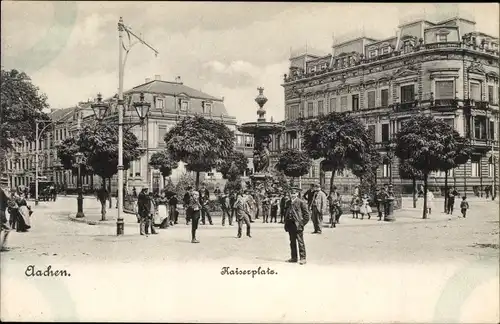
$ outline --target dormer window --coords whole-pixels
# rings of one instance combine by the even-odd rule
[[[405,41],[403,45],[403,50],[406,54],[407,53],[411,51],[411,43],[408,39],[408,41]]]
[[[181,99],[179,100],[180,102],[180,110],[183,111],[188,111],[189,106],[189,102],[186,100]]]
[[[323,63],[321,66],[321,70],[325,70],[327,67],[327,63]]]
[[[373,57],[377,56],[377,50],[371,50],[369,53],[369,58],[373,58]]]
[[[314,66],[310,68],[310,73],[312,73],[316,72],[316,66]]]
[[[447,42],[447,35],[445,34],[437,34],[437,42]]]
[[[212,111],[212,104],[208,102],[204,101],[202,103],[202,110],[204,114],[210,114]]]
[[[164,109],[164,100],[161,98],[156,98],[155,103],[156,110],[157,109]]]
[[[381,51],[382,51],[382,54],[388,54],[390,50],[390,47],[388,46],[384,46],[386,47],[383,47]]]

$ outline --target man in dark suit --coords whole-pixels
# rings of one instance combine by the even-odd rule
[[[201,221],[202,225],[205,225],[205,218],[208,218],[209,224],[213,226],[213,224],[209,210],[210,197],[210,193],[203,182],[199,191],[199,196],[201,207]]]
[[[307,203],[298,196],[301,188],[292,188],[291,197],[287,204],[285,215],[285,231],[288,232],[290,240],[291,258],[288,262],[298,262],[297,253],[297,244],[300,258],[299,262],[301,265],[306,263],[306,253],[303,235],[304,228],[310,218]]]
[[[140,235],[149,235],[149,228],[151,228],[151,234],[157,234],[153,226],[152,221],[152,212],[151,205],[152,203],[150,195],[148,193],[148,188],[143,188],[138,197],[138,211],[140,218]]]

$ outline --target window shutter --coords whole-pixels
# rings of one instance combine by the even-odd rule
[[[436,81],[436,98],[439,99],[453,99],[454,97],[454,92],[453,81]]]
[[[480,101],[481,100],[480,89],[480,85],[477,83],[471,83],[470,88],[471,89],[471,93],[470,98],[476,100],[476,101]]]

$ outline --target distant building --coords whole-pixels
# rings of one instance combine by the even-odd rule
[[[275,152],[288,147],[300,147],[300,133],[297,121],[300,117],[308,119],[332,112],[343,112],[361,118],[384,157],[384,163],[377,172],[378,184],[388,183],[392,175],[394,185],[401,185],[402,191],[411,192],[411,181],[399,178],[397,157],[391,165],[385,146],[399,129],[404,121],[414,114],[430,114],[450,124],[462,135],[470,139],[474,154],[466,165],[449,172],[449,183],[468,191],[477,190],[493,183],[494,168],[491,155],[498,155],[499,109],[499,38],[476,31],[474,21],[457,17],[438,22],[420,20],[400,25],[396,36],[380,40],[367,37],[361,37],[333,44],[331,54],[321,56],[305,53],[290,58],[289,73],[284,75],[285,109],[285,131],[276,137]],[[318,181],[325,183],[331,176],[331,172],[323,173],[320,168],[320,161],[315,161],[309,174],[302,178],[303,183]],[[347,190],[358,181],[348,172],[336,174],[335,183]],[[430,175],[429,184],[434,187],[444,187],[444,172],[437,172]]]
[[[180,82],[162,81],[158,74],[154,80],[146,79],[146,82],[125,92],[124,96],[126,107],[123,120],[127,123],[135,123],[140,121],[131,103],[139,101],[140,94],[144,93],[145,100],[151,104],[149,115],[143,126],[134,126],[129,129],[137,136],[141,148],[147,152],[140,159],[132,163],[130,168],[124,172],[124,179],[127,187],[146,187],[150,182],[152,189],[163,188],[163,179],[157,170],[151,169],[148,165],[149,158],[155,152],[165,149],[164,136],[178,121],[187,116],[199,115],[221,121],[235,132],[236,149],[243,151],[249,158],[249,172],[251,172],[251,159],[253,148],[253,138],[249,135],[238,132],[236,128],[236,119],[228,114],[223,99],[212,96],[187,86]],[[60,184],[64,184],[69,188],[76,188],[76,177],[71,175],[70,171],[60,170],[57,166],[57,154],[55,146],[78,130],[80,125],[84,123],[94,122],[95,117],[91,108],[91,102],[80,103],[77,107],[53,110],[50,115],[53,121],[62,121],[40,146],[40,156],[47,155],[40,165],[39,173]],[[10,153],[9,165],[12,186],[27,185],[34,180],[34,143],[26,143],[16,147],[17,154]],[[99,188],[101,180],[96,176],[88,176],[83,179],[83,188]],[[110,115],[105,119],[111,121],[117,119],[116,96],[106,100],[110,105]],[[202,174],[202,179],[213,183],[221,182],[222,176],[215,171]],[[179,167],[173,171],[171,178],[174,183],[186,170],[181,162]],[[113,190],[116,190],[117,181],[116,176],[111,181]]]

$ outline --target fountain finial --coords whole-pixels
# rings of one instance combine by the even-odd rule
[[[263,93],[264,89],[263,87],[260,87],[256,89],[259,91],[259,95],[255,98],[256,103],[259,105],[259,109],[257,111],[258,117],[259,115],[258,121],[261,122],[265,122],[265,114],[266,112],[263,107],[264,105],[268,100]]]

